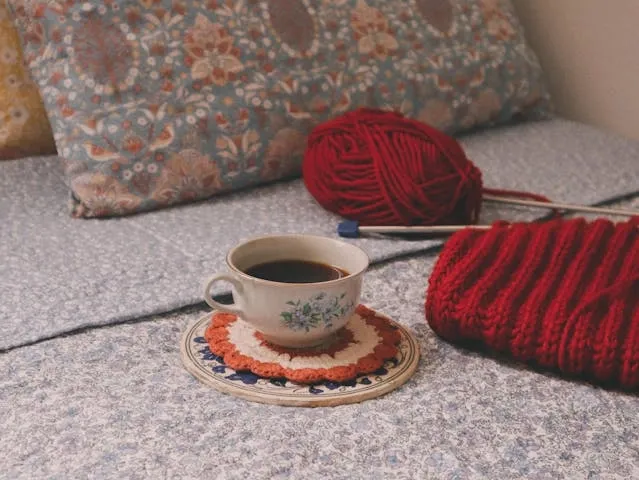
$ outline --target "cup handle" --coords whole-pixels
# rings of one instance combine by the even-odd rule
[[[243,289],[242,285],[238,279],[231,275],[227,274],[219,274],[210,278],[207,282],[204,291],[204,298],[208,305],[217,310],[227,313],[231,313],[240,316],[242,315],[242,310],[238,307],[236,303],[230,304],[223,304],[218,302],[213,299],[210,291],[215,282],[224,281],[232,284],[238,294],[242,293]]]

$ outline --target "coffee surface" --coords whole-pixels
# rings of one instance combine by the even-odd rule
[[[280,261],[266,262],[253,266],[245,270],[245,273],[251,276],[265,280],[286,283],[315,283],[339,279],[349,274],[341,268],[317,262],[298,260],[278,260]]]

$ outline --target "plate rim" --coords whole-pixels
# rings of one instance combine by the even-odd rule
[[[412,377],[418,366],[421,359],[421,354],[419,344],[413,333],[405,326],[395,321],[387,315],[372,309],[375,314],[384,318],[399,329],[402,335],[402,340],[407,342],[409,355],[408,361],[403,362],[404,368],[386,382],[380,382],[368,388],[358,389],[346,392],[327,393],[319,396],[298,395],[300,396],[270,394],[236,384],[231,384],[219,380],[209,374],[199,360],[193,356],[190,346],[194,338],[205,322],[209,322],[215,309],[192,322],[183,332],[180,339],[180,355],[182,363],[185,369],[202,383],[220,392],[250,401],[266,404],[284,406],[309,407],[334,406],[357,403],[382,396],[396,389],[405,383]]]

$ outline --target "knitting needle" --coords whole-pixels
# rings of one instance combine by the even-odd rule
[[[364,233],[388,233],[397,234],[416,233],[431,234],[454,233],[469,228],[480,230],[487,230],[492,227],[488,225],[462,225],[430,226],[360,226],[358,221],[348,221],[340,222],[337,230],[340,237],[351,238],[357,238]]]
[[[609,215],[639,216],[639,211],[617,209],[585,206],[580,205],[544,202],[529,200],[523,200],[490,195],[482,195],[483,200],[502,203],[536,207],[540,207],[558,210],[564,210],[585,212]]]

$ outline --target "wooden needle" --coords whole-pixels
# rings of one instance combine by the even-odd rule
[[[360,232],[379,233],[395,233],[399,234],[404,233],[430,233],[434,234],[439,233],[453,233],[468,228],[479,230],[487,230],[492,227],[488,225],[447,225],[443,226],[438,226],[359,226],[358,229]]]
[[[635,216],[639,216],[639,211],[597,207],[593,207],[581,205],[545,202],[529,200],[516,199],[490,195],[483,195],[482,199],[493,202],[534,207],[539,207],[551,209],[584,212],[609,215]]]
[[[479,230],[487,230],[493,227],[489,225],[461,225],[417,226],[360,226],[357,221],[343,221],[338,226],[338,233],[341,237],[352,238],[356,238],[365,233],[381,233],[404,234],[408,233],[435,234],[453,233],[468,228]]]

